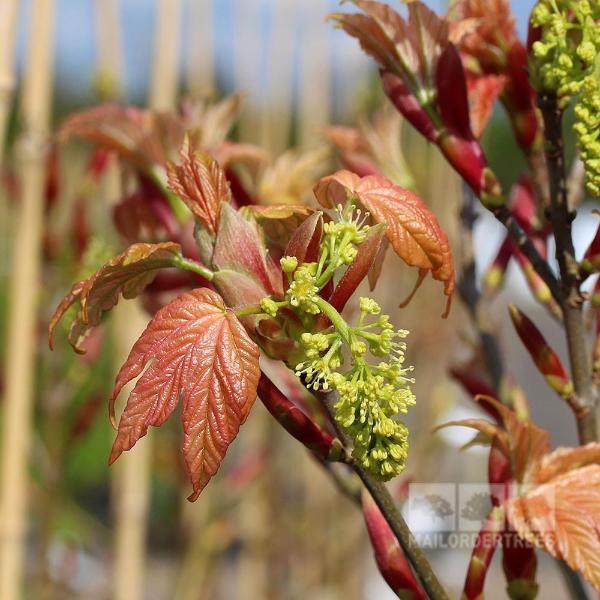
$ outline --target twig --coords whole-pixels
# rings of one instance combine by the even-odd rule
[[[382,482],[375,480],[372,476],[359,466],[355,464],[353,468],[371,494],[381,512],[397,539],[424,589],[431,600],[449,600],[449,596],[439,581],[426,556],[416,541],[402,515],[396,506],[386,487]],[[340,438],[346,447],[351,447],[352,443],[344,431],[337,423],[334,417],[335,392],[311,392],[321,401],[326,408]]]
[[[38,0],[31,5],[32,18],[29,31],[29,44],[22,97],[22,114],[24,125],[21,143],[23,193],[18,226],[15,235],[10,293],[9,329],[7,339],[6,386],[2,439],[2,481],[0,485],[0,599],[15,600],[21,597],[27,510],[27,464],[31,433],[31,412],[34,392],[35,356],[37,325],[37,306],[40,275],[40,261],[42,234],[43,199],[45,179],[45,149],[48,133],[52,91],[54,14],[55,5],[53,0]]]
[[[582,307],[584,299],[580,291],[580,274],[575,255],[571,227],[574,216],[569,207],[568,203],[562,130],[562,112],[555,97],[541,95],[538,101],[543,116],[545,132],[545,151],[549,177],[551,206],[549,217],[556,243],[556,256],[559,266],[561,277],[558,300],[562,308],[572,377],[580,413],[577,417],[579,435],[581,443],[587,443],[598,439],[597,393],[593,385],[589,352],[587,346]]]
[[[516,220],[514,216],[505,204],[492,210],[495,217],[504,225],[512,239],[523,254],[530,262],[535,270],[544,281],[557,301],[560,301],[561,291],[558,280],[552,271],[549,265],[542,257],[535,247],[532,241]]]
[[[461,244],[462,250],[460,279],[458,285],[459,292],[468,309],[477,330],[485,357],[485,362],[495,390],[499,391],[504,371],[502,356],[497,339],[489,330],[490,319],[486,307],[481,301],[481,295],[477,285],[476,268],[473,243],[473,227],[477,217],[475,209],[475,196],[466,183],[463,187],[463,206],[461,212]]]

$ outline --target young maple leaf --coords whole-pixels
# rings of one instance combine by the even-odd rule
[[[327,208],[346,203],[348,198],[354,198],[369,212],[374,222],[386,224],[385,234],[388,241],[398,256],[409,265],[419,268],[419,278],[414,290],[404,304],[410,299],[428,272],[431,272],[433,278],[444,283],[444,293],[448,299],[445,317],[448,313],[455,286],[455,275],[452,255],[447,237],[441,228],[434,214],[416,194],[394,184],[382,176],[373,175],[361,178],[356,174],[343,170],[322,179],[315,185],[314,192],[318,201]]]
[[[214,236],[218,229],[221,203],[231,201],[231,192],[224,172],[215,159],[208,154],[196,151],[187,135],[180,150],[181,164],[177,165],[171,162],[167,162],[167,170],[169,186],[184,202],[207,231]]]
[[[157,312],[121,367],[110,400],[110,415],[114,422],[114,401],[123,387],[143,372],[130,395],[119,423],[109,462],[113,463],[123,451],[128,450],[147,432],[149,426],[159,426],[167,420],[181,398],[183,403],[182,420],[184,434],[183,453],[189,478],[194,488],[189,500],[195,500],[219,467],[229,446],[247,417],[254,402],[260,373],[258,347],[250,338],[233,312],[226,307],[221,297],[212,290],[201,288],[181,295]]]
[[[182,257],[180,245],[172,242],[166,242],[158,244],[149,244],[141,243],[132,245],[121,254],[112,258],[90,277],[74,284],[69,292],[59,304],[50,322],[48,330],[50,348],[53,348],[53,334],[55,327],[72,304],[79,303],[79,309],[69,328],[68,338],[75,351],[83,353],[82,343],[91,329],[101,323],[103,314],[114,307],[117,303],[120,295],[127,299],[135,298],[152,280],[159,269],[177,266]]]

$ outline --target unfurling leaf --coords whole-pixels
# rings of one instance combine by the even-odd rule
[[[310,207],[301,205],[291,205],[279,204],[277,205],[251,205],[243,207],[240,211],[243,216],[249,215],[257,221],[261,226],[266,238],[270,245],[283,252],[292,235],[300,226],[305,219],[314,213],[314,209]]]
[[[405,555],[389,525],[369,493],[365,491],[362,498],[363,512],[378,568],[391,589],[401,598],[416,600],[426,600],[426,596],[413,574]]]
[[[245,219],[227,203],[222,205],[219,229],[217,234],[212,261],[214,267],[220,271],[213,281],[224,297],[228,305],[236,307],[258,301],[266,296],[273,295],[280,297],[283,293],[280,270],[267,252],[260,232],[256,224]],[[240,289],[236,289],[242,278],[245,282],[242,287],[249,294],[242,294]]]
[[[147,431],[149,426],[160,426],[172,413],[181,398],[183,403],[182,420],[184,434],[183,453],[187,470],[194,491],[188,499],[195,500],[219,467],[229,446],[247,417],[255,399],[259,376],[259,350],[231,310],[227,309],[219,294],[207,289],[197,289],[181,295],[158,311],[132,349],[127,360],[119,372],[110,401],[110,412],[114,419],[114,402],[122,387],[143,372],[130,395],[120,420],[109,463],[114,462],[124,450],[129,450]]]
[[[323,215],[320,211],[314,213],[304,220],[292,235],[286,247],[284,254],[287,256],[292,256],[298,259],[298,264],[317,261],[318,259],[323,229]]]
[[[171,242],[156,244],[134,244],[121,254],[111,259],[90,277],[74,284],[71,289],[58,306],[49,324],[49,344],[53,348],[53,333],[56,325],[71,305],[79,302],[79,309],[71,324],[68,336],[69,341],[77,352],[84,352],[81,345],[89,331],[100,323],[104,312],[110,310],[118,302],[119,294],[128,299],[136,297],[153,279],[158,269],[177,266],[182,257],[180,245]]]
[[[347,198],[355,199],[370,213],[373,220],[386,225],[386,238],[398,256],[409,265],[419,268],[420,273],[419,284],[427,272],[431,272],[433,278],[444,282],[444,293],[448,298],[445,316],[447,315],[455,285],[455,275],[452,255],[447,237],[441,228],[434,214],[417,195],[394,184],[382,176],[369,176],[361,178],[348,171],[339,171],[333,175],[321,179],[315,186],[315,194],[320,203],[326,207],[344,204]]]
[[[495,104],[505,85],[505,77],[494,75],[487,75],[479,77],[467,77],[467,85],[469,105],[470,120],[474,135],[478,140],[482,136],[492,115]]]
[[[536,546],[545,550],[558,559],[564,560],[571,568],[578,570],[600,592],[600,465],[594,464],[570,471],[529,490],[522,495],[507,501],[506,505],[507,517],[510,524],[520,536]]]
[[[528,351],[537,368],[544,376],[549,385],[562,397],[569,400],[573,393],[573,384],[558,356],[548,344],[533,322],[515,306],[510,303],[509,307],[510,315],[518,335]]]
[[[180,165],[169,162],[167,166],[168,179],[171,190],[180,197],[200,222],[213,236],[217,234],[221,203],[231,201],[231,192],[224,172],[215,159],[208,154],[196,151],[186,135],[180,151],[182,161]]]
[[[549,434],[530,421],[519,419],[515,412],[493,398],[479,395],[476,399],[488,412],[492,411],[499,416],[500,424],[492,423],[484,419],[469,419],[451,422],[440,425],[436,429],[449,426],[462,426],[476,429],[490,442],[494,443],[498,451],[502,453],[510,466],[512,478],[519,482],[529,482],[533,479],[542,459],[549,452]]]

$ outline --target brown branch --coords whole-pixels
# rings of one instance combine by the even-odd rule
[[[582,310],[584,298],[580,291],[581,278],[575,255],[571,229],[574,216],[569,207],[562,133],[562,111],[555,96],[542,96],[538,100],[544,121],[545,135],[545,153],[549,176],[550,194],[550,204],[549,217],[556,243],[556,255],[561,275],[558,300],[562,308],[572,377],[580,413],[577,417],[579,435],[581,443],[587,443],[598,439],[597,394],[592,381],[591,363],[588,350]]]
[[[395,536],[428,596],[432,600],[449,600],[449,596],[439,581],[430,564],[425,554],[419,546],[402,515],[395,504],[385,485],[381,482],[376,480],[367,472],[356,464],[352,467],[369,491]],[[320,400],[327,410],[338,435],[346,447],[352,447],[352,442],[344,431],[337,423],[334,417],[334,407],[336,395],[333,391],[328,393],[322,392],[311,392]]]
[[[477,217],[475,210],[475,197],[469,186],[463,185],[463,206],[461,212],[461,270],[458,288],[461,297],[468,309],[480,339],[481,345],[485,358],[485,363],[495,390],[499,392],[504,370],[502,356],[497,339],[489,329],[489,317],[486,306],[481,302],[481,294],[477,286],[476,269],[473,242],[473,227]]]

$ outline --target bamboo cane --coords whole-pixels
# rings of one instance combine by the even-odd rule
[[[95,16],[98,53],[97,60],[97,70],[98,86],[101,97],[116,97],[120,95],[124,72],[122,42],[118,14],[119,5],[118,0],[95,0]]]
[[[3,600],[17,600],[21,595],[24,568],[27,509],[27,463],[31,434],[30,422],[33,398],[37,325],[37,296],[40,274],[43,198],[45,179],[45,148],[49,127],[53,71],[54,0],[34,0],[32,10],[23,86],[22,107],[23,131],[19,146],[22,165],[23,194],[18,223],[15,235],[10,293],[9,325],[7,343],[6,382],[2,443],[2,484],[0,492],[0,596]]]
[[[136,600],[143,597],[145,565],[145,548],[147,533],[147,518],[149,499],[150,441],[146,439],[136,445],[135,452],[129,453],[121,459],[112,472],[112,496],[114,515],[113,539],[114,559],[113,597],[117,600]],[[102,84],[98,91],[104,98],[115,97],[122,88],[123,70],[121,39],[117,0],[96,0],[96,11],[98,55],[98,73]],[[115,346],[115,370],[126,360],[130,349],[144,329],[146,320],[141,308],[134,302],[119,304],[114,310]],[[121,194],[118,164],[112,163],[108,170],[105,182],[105,195],[110,200],[118,199]],[[131,389],[130,385],[121,396],[126,398]]]
[[[309,147],[316,144],[322,139],[320,133],[323,128],[329,123],[331,108],[330,62],[331,52],[328,43],[327,28],[324,23],[324,19],[328,11],[326,6],[319,0],[305,0],[303,7],[303,41],[301,49],[300,64],[299,115],[298,137],[299,145],[303,147]]]
[[[259,3],[246,0],[235,0],[233,8],[234,56],[234,78],[236,91],[246,94],[250,92],[261,79],[261,47],[258,42],[256,32],[261,30]],[[259,132],[255,98],[250,97],[245,99],[238,123],[239,138],[245,142],[258,142]]]
[[[147,521],[149,502],[151,443],[151,438],[145,438],[137,443],[134,450],[124,455],[114,467],[113,481],[114,523],[114,564],[113,597],[117,600],[140,600],[144,594],[145,564],[145,549],[147,533]],[[147,322],[147,318],[138,304],[134,302],[124,302],[115,307],[113,318],[115,334],[115,357],[118,367],[125,361],[132,346],[141,334]],[[130,385],[122,394],[126,398],[131,389]]]
[[[157,7],[153,67],[153,72],[149,100],[150,107],[156,110],[168,110],[174,108],[178,87],[179,51],[181,11],[181,0],[158,0]]]
[[[16,28],[19,5],[19,0],[3,0],[0,4],[0,43],[2,47],[0,51],[0,167],[3,163],[4,149],[6,138],[6,132],[11,108],[15,85],[15,70],[14,57]]]
[[[213,22],[214,24],[214,7],[213,0],[188,0],[189,22],[190,26],[188,36],[188,50],[186,66],[186,83],[187,93],[195,99],[213,95],[216,91]]]
[[[266,97],[262,99],[260,141],[262,146],[276,153],[281,153],[289,146],[290,140],[293,97],[293,81],[292,77],[293,65],[295,23],[297,19],[297,6],[293,3],[280,1],[271,3],[272,18],[271,33],[267,54],[267,80]]]
[[[122,457],[115,475],[115,508],[114,599],[119,600],[137,600],[143,598],[145,573],[145,551],[150,484],[151,438],[149,437],[136,445],[135,449]],[[173,108],[176,100],[178,81],[180,26],[180,0],[159,0],[157,7],[153,67],[149,96],[150,107],[156,110],[168,110]],[[117,335],[116,342],[118,346],[117,359],[118,367],[124,362],[130,349],[141,333],[148,319],[138,302],[128,302],[116,307],[115,319]],[[122,397],[128,397],[126,391]]]

